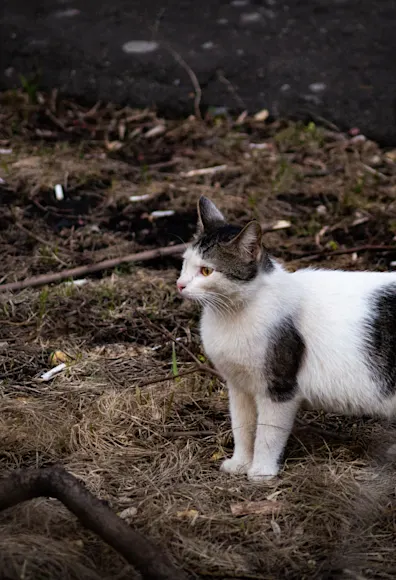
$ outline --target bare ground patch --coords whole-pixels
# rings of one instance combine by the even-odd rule
[[[142,266],[127,266],[94,276],[81,288],[68,283],[0,295],[0,462],[3,475],[18,467],[61,465],[85,481],[89,489],[118,512],[135,507],[130,524],[164,546],[174,561],[195,578],[394,578],[396,573],[393,456],[385,453],[394,440],[392,425],[368,419],[349,419],[318,413],[301,413],[287,449],[285,468],[274,483],[259,486],[218,472],[220,460],[233,450],[226,395],[222,382],[197,367],[196,359],[206,365],[197,332],[198,310],[178,299],[174,290],[178,261],[173,257]],[[40,94],[36,104],[27,101],[25,94],[2,94],[1,147],[12,152],[0,154],[0,215],[1,283],[190,239],[195,227],[195,201],[201,192],[211,197],[233,219],[243,222],[254,216],[268,227],[283,219],[289,226],[266,235],[267,246],[291,268],[309,264],[356,269],[388,269],[396,254],[393,248],[396,225],[396,156],[371,142],[312,126],[209,117],[203,125],[192,119],[178,122],[158,119],[153,112],[100,106],[90,110]],[[0,515],[0,576],[6,578],[133,578],[137,575],[113,551],[81,526],[56,500],[37,499]],[[51,367],[48,358],[58,348],[69,356],[68,368],[49,383],[39,382],[40,374]],[[233,516],[231,506],[255,501],[250,515]],[[221,165],[225,167],[213,173],[189,176],[189,171]],[[61,182],[66,199],[57,202],[52,188]],[[152,217],[156,210],[174,211],[174,215]],[[260,514],[264,499],[274,507]],[[141,202],[129,198],[147,195]]]

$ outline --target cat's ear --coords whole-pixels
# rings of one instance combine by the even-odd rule
[[[247,224],[237,236],[232,240],[228,244],[233,246],[242,258],[244,261],[259,260],[262,254],[263,249],[262,246],[262,230],[260,224],[256,221],[252,221]]]
[[[198,217],[198,231],[202,231],[220,224],[225,223],[225,219],[222,213],[218,209],[213,202],[204,196],[201,196],[199,200],[197,205]]]

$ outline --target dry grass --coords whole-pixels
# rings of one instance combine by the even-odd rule
[[[369,419],[351,419],[311,412],[302,413],[287,447],[285,467],[278,479],[262,486],[218,472],[220,460],[233,451],[224,384],[198,369],[193,359],[177,340],[174,347],[163,327],[204,362],[197,331],[198,312],[192,305],[181,303],[175,293],[176,262],[168,259],[149,268],[125,268],[79,287],[66,284],[0,296],[0,462],[2,475],[16,468],[59,463],[86,482],[88,488],[119,512],[131,506],[137,509],[129,523],[166,547],[174,561],[195,577],[282,579],[351,578],[392,578],[396,577],[394,489],[394,456],[385,453],[395,441],[391,425]],[[0,277],[6,281],[145,248],[189,238],[194,228],[196,196],[204,191],[234,218],[244,221],[254,216],[267,225],[279,219],[291,220],[291,228],[267,235],[267,243],[292,268],[304,263],[304,255],[359,245],[392,243],[396,219],[394,159],[369,141],[357,142],[316,127],[280,123],[269,125],[248,120],[241,126],[230,120],[166,122],[166,133],[150,141],[143,135],[158,122],[154,114],[99,108],[89,116],[90,131],[72,123],[86,118],[76,105],[62,103],[54,110],[65,131],[42,119],[47,105],[33,105],[3,96],[2,143],[14,149],[8,158],[4,154],[0,243],[3,256]],[[125,562],[79,524],[56,500],[39,499],[0,514],[0,578],[61,579],[138,578]],[[320,261],[330,267],[385,269],[396,255],[392,252],[320,257]],[[67,370],[48,383],[38,381],[40,374],[49,368],[48,355],[57,348],[71,355]],[[274,502],[273,514],[231,515],[231,504],[268,499]],[[214,176],[185,178],[182,171],[225,163],[231,169]],[[152,222],[146,217],[153,209],[175,209],[175,221]],[[54,203],[52,185],[67,180],[65,205]],[[153,198],[134,205],[127,198],[145,192]],[[252,149],[250,143],[267,143],[267,149]],[[117,140],[122,144],[117,151],[108,144]],[[176,164],[158,168],[176,158]]]

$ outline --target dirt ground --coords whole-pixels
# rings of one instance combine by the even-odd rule
[[[392,424],[366,418],[344,418],[319,412],[302,412],[287,448],[284,468],[277,480],[260,485],[218,472],[221,459],[233,452],[225,385],[209,373],[198,337],[198,308],[179,299],[174,289],[180,258],[170,257],[96,273],[80,285],[70,282],[0,294],[0,463],[2,476],[17,468],[59,464],[84,481],[89,489],[137,529],[165,548],[174,562],[194,578],[314,579],[319,578],[387,579],[396,577],[394,435]],[[242,224],[254,217],[270,230],[264,237],[270,251],[291,269],[309,265],[332,268],[388,270],[396,259],[396,151],[383,151],[360,135],[339,133],[335,127],[297,124],[250,117],[235,119],[209,113],[203,122],[193,118],[180,121],[160,119],[152,112],[99,104],[91,108],[37,92],[33,85],[24,90],[0,95],[0,284],[190,240],[195,229],[196,201],[202,192],[215,201],[231,220]],[[0,513],[0,579],[123,579],[139,577],[121,558],[80,524],[57,500],[41,498]],[[51,368],[50,354],[59,350],[67,355],[67,369],[48,382],[40,381],[41,374]],[[63,185],[64,201],[55,200],[54,185]],[[194,170],[223,165],[200,176]],[[158,218],[154,211],[175,212]]]

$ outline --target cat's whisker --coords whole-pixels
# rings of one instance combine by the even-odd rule
[[[208,304],[209,304],[216,310],[221,313],[225,316],[231,314],[232,314],[232,312],[228,305],[217,296],[215,295],[211,295],[213,296],[208,297]]]
[[[227,314],[231,314],[233,313],[232,302],[230,298],[226,296],[212,291],[209,291],[205,294],[212,300],[214,304],[220,308],[223,312]]]

